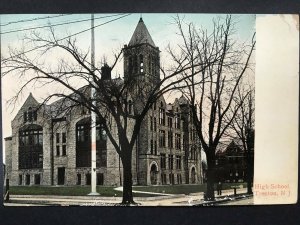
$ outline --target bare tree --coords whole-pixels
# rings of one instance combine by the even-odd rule
[[[254,162],[254,115],[255,108],[254,105],[254,88],[248,85],[244,85],[238,88],[237,94],[234,100],[240,107],[237,113],[230,126],[230,130],[234,131],[233,134],[238,137],[241,141],[245,156],[246,160],[246,170],[247,192],[248,194],[252,194],[252,190]]]
[[[211,32],[201,28],[197,29],[192,23],[186,24],[177,16],[176,21],[183,44],[179,45],[181,50],[177,55],[170,47],[169,51],[175,63],[179,65],[181,59],[184,58],[191,66],[191,70],[183,70],[182,77],[185,78],[181,84],[176,84],[186,98],[188,98],[191,104],[191,111],[196,131],[207,159],[207,185],[206,198],[210,200],[214,199],[215,167],[216,169],[215,155],[216,149],[221,139],[234,120],[241,105],[241,103],[234,101],[238,87],[241,82],[243,77],[250,66],[249,62],[255,47],[254,35],[250,44],[240,43],[236,40],[235,35],[234,23],[231,16],[226,16],[223,22],[222,18],[215,19]],[[208,65],[205,69],[202,65]]]
[[[182,82],[185,77],[174,79],[181,73],[193,67],[183,59],[178,60],[179,66],[169,73],[162,70],[162,76],[154,82],[140,76],[132,76],[123,80],[119,78],[113,79],[108,79],[104,74],[104,70],[112,70],[123,53],[121,51],[115,55],[115,60],[110,67],[106,65],[102,69],[96,68],[92,71],[88,56],[88,52],[81,51],[76,44],[76,40],[72,38],[64,39],[59,39],[52,28],[49,37],[36,32],[25,39],[30,43],[38,50],[33,54],[26,51],[24,46],[18,50],[11,49],[10,56],[2,61],[4,70],[3,76],[16,76],[25,81],[16,96],[12,99],[12,103],[15,103],[23,93],[26,87],[42,87],[57,86],[62,87],[57,91],[47,96],[41,105],[42,108],[53,99],[60,98],[53,110],[56,112],[55,116],[68,116],[71,112],[79,107],[83,107],[88,110],[96,113],[99,122],[105,131],[107,136],[113,145],[120,157],[123,165],[123,197],[122,204],[129,204],[134,203],[132,191],[132,152],[138,136],[143,120],[151,106],[165,93],[172,89],[176,88],[176,83]],[[61,59],[57,58],[51,59],[51,63],[46,63],[47,56],[52,53],[58,55],[62,53],[65,56]],[[117,136],[112,133],[112,124],[116,124]],[[90,88],[95,88],[95,96],[90,96]],[[131,111],[131,102],[136,103],[134,113]],[[206,68],[205,64],[197,69]],[[80,83],[81,88],[78,88],[78,83]]]

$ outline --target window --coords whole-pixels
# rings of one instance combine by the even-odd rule
[[[160,154],[160,159],[161,169],[165,169],[166,167],[166,154]]]
[[[157,129],[157,124],[156,117],[154,117],[154,130],[156,133]]]
[[[154,146],[153,145],[153,140],[151,140],[150,143],[150,154],[153,154],[154,147],[153,149]]]
[[[62,148],[62,156],[66,156],[66,145],[63,145]]]
[[[81,185],[81,174],[77,174],[77,180],[76,184],[79,185]]]
[[[157,141],[155,139],[154,144],[154,154],[157,155]]]
[[[174,184],[174,174],[169,174],[169,178],[170,184]]]
[[[56,147],[56,156],[60,156],[60,146],[58,144]]]
[[[34,184],[36,185],[40,185],[40,174],[35,174],[34,177]]]
[[[169,148],[173,148],[173,132],[172,131],[168,131],[168,146]]]
[[[140,72],[143,73],[144,72],[143,63],[143,55],[140,55]]]
[[[66,133],[64,131],[62,134],[62,143],[66,143]]]
[[[182,179],[181,174],[177,174],[177,182],[178,184],[182,184]]]
[[[166,139],[165,135],[165,131],[164,130],[160,130],[159,133],[159,147],[165,147],[165,139]]]
[[[176,169],[181,169],[181,156],[176,156]]]
[[[176,129],[180,129],[180,115],[177,113],[175,116],[175,127]]]
[[[159,124],[161,125],[165,125],[165,109],[163,108],[164,106],[162,102],[161,101],[161,105],[159,111]]]
[[[166,184],[167,183],[166,180],[166,174],[161,174],[161,180],[162,184]]]
[[[56,143],[60,143],[60,134],[58,133],[56,133]]]
[[[23,179],[22,173],[21,175],[20,173],[19,178],[18,184],[21,185],[22,185]]]
[[[23,112],[23,115],[24,123],[29,122],[36,121],[37,119],[37,111],[35,110],[31,107],[29,107],[27,111]]]
[[[91,175],[92,174],[88,173],[86,175],[86,185],[91,185]]]
[[[170,117],[168,117],[168,127],[171,128],[172,128],[173,119]]]
[[[28,185],[30,185],[30,175],[28,174],[26,174],[25,184]]]
[[[173,167],[173,155],[169,155],[168,160],[168,165],[169,169],[171,169],[172,171]]]
[[[150,116],[150,130],[153,131],[153,118],[154,117]]]
[[[97,185],[103,185],[104,183],[104,174],[102,173],[97,173],[97,183],[96,181]]]
[[[21,169],[42,168],[43,162],[43,136],[42,127],[38,125],[32,124],[28,125],[25,125],[24,127],[20,129],[19,134],[19,169]]]
[[[179,149],[177,150],[181,149],[181,135],[179,134],[175,134],[175,145],[176,149]]]
[[[25,124],[28,120],[27,113],[27,111],[23,113],[24,122]]]
[[[76,125],[76,131],[77,135],[76,140],[76,167],[90,167],[91,165],[91,123],[90,118],[86,118],[79,121]],[[107,136],[104,128],[103,125],[102,125],[98,123],[96,127],[96,166],[99,167],[106,167],[107,163]]]

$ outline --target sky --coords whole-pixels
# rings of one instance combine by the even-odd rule
[[[119,52],[122,47],[128,43],[141,16],[156,46],[158,46],[161,52],[160,55],[162,64],[168,64],[166,52],[166,47],[170,44],[175,47],[179,39],[177,27],[174,23],[174,18],[177,14],[148,14],[141,14],[114,14],[95,14],[95,50],[96,66],[105,57],[108,63],[112,63],[114,59],[113,54]],[[20,48],[24,45],[26,49],[30,49],[31,45],[24,42],[24,35],[28,35],[32,31],[21,31],[10,33],[6,32],[52,24],[52,25],[80,20],[86,20],[91,18],[91,14],[64,14],[63,16],[51,14],[43,15],[45,14],[19,14],[17,15],[1,15],[1,54],[2,58],[8,57],[8,48]],[[24,81],[9,77],[4,77],[2,80],[2,105],[3,137],[11,136],[11,130],[10,123],[26,99],[31,91],[33,95],[38,100],[48,94],[51,89],[27,89],[22,97],[14,109],[8,106],[7,102],[18,90]],[[236,22],[236,38],[240,41],[250,41],[255,30],[255,15],[240,15],[236,14],[232,16]],[[197,28],[201,26],[211,30],[213,19],[219,17],[223,18],[227,15],[217,14],[178,14],[183,19],[188,23],[193,22]],[[55,32],[61,38],[90,28],[91,24],[89,20],[81,22],[73,23],[67,25],[55,26]],[[91,37],[90,31],[79,34],[75,36],[78,44],[82,50],[86,50],[90,49]],[[112,73],[113,76],[123,76],[123,67],[121,61]],[[45,34],[49,31],[45,28],[34,29],[34,30]],[[125,17],[100,26],[99,25],[121,16]],[[10,23],[16,21],[31,20],[33,21],[14,23]],[[51,17],[53,18],[34,20],[34,18]]]

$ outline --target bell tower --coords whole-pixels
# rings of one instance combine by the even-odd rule
[[[160,61],[159,54],[160,52],[158,47],[156,47],[147,28],[144,23],[141,17],[130,40],[129,44],[124,46],[123,50],[124,62],[124,80],[132,79],[136,79],[138,82],[142,82],[148,86],[152,87],[159,82],[160,78]]]

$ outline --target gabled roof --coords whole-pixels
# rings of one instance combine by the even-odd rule
[[[131,46],[139,44],[147,43],[155,47],[155,45],[148,30],[143,21],[141,17],[134,32],[132,36],[128,45]]]

